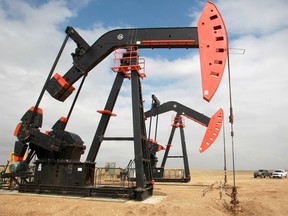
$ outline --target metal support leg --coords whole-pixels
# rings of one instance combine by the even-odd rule
[[[173,140],[173,139],[175,132],[176,127],[174,126],[172,126],[171,132],[168,140],[168,144],[165,151],[161,165],[161,168],[164,168],[166,163],[167,159],[170,149],[171,146],[170,146]],[[174,124],[175,124],[178,122],[174,120]]]
[[[181,143],[182,147],[183,161],[184,165],[185,177],[186,178],[190,179],[190,175],[189,164],[188,159],[186,146],[186,142],[185,138],[184,131],[183,127],[180,127]]]
[[[102,114],[98,127],[91,145],[90,150],[87,156],[86,161],[90,162],[94,162],[96,158],[102,142],[107,127],[111,116],[107,114]],[[125,78],[123,73],[117,73],[116,77],[109,96],[105,106],[105,110],[109,110],[112,112],[118,96],[120,90],[124,79]]]
[[[141,85],[139,76],[137,71],[131,71],[131,78],[132,100],[133,123],[134,143],[135,162],[136,174],[136,187],[140,189],[146,188],[147,184],[151,184],[152,178],[151,163],[150,165],[147,139],[145,123],[144,116],[143,103]]]

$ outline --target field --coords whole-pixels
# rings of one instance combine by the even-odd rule
[[[25,215],[29,216],[48,215],[67,216],[94,215],[101,216],[107,215],[112,216],[116,215],[120,216],[145,215],[153,215],[157,216],[166,215],[197,215],[206,216],[229,215],[274,215],[288,215],[288,207],[287,203],[288,193],[288,179],[278,179],[262,178],[254,179],[252,171],[237,171],[236,176],[237,196],[239,203],[236,208],[231,209],[230,203],[231,199],[227,194],[231,194],[231,187],[233,184],[232,172],[227,172],[228,182],[226,193],[224,188],[221,195],[220,186],[224,179],[224,172],[212,170],[191,170],[192,179],[190,183],[155,183],[154,196],[144,201],[140,202],[117,199],[83,198],[56,196],[21,194],[14,192],[0,191],[0,215]],[[215,186],[211,187],[212,183]],[[205,196],[202,195],[205,191]]]

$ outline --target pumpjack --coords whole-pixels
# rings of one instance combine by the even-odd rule
[[[14,149],[14,160],[20,163],[30,163],[33,157],[37,157],[33,181],[20,184],[18,192],[64,194],[66,195],[127,197],[137,200],[145,199],[153,194],[153,179],[148,147],[148,141],[146,133],[142,97],[141,80],[145,77],[139,64],[138,50],[146,48],[185,48],[198,48],[200,55],[203,99],[210,101],[217,89],[223,75],[227,54],[227,35],[224,23],[219,12],[213,3],[207,2],[199,19],[197,27],[151,28],[118,29],[107,32],[103,35],[91,46],[83,39],[73,27],[66,27],[66,36],[36,103],[24,115],[15,130],[14,134],[17,138]],[[67,124],[87,74],[112,52],[120,48],[124,49],[123,56],[119,60],[119,65],[112,70],[117,73],[104,109],[99,111],[102,115],[85,161],[81,163],[80,159],[86,148],[83,141],[79,135],[65,130]],[[94,184],[95,163],[101,144],[104,139],[123,140],[132,140],[134,144],[136,179],[136,184],[128,188],[100,187]],[[123,82],[126,77],[131,81],[132,101],[133,129],[133,136],[128,138],[118,137],[110,138],[104,136],[107,126],[113,113],[113,109]],[[43,113],[39,105],[46,91],[55,99],[64,102],[72,93],[76,89],[72,86],[81,78],[82,79],[70,109],[66,117],[61,117],[55,124],[50,131],[44,133],[40,131],[43,119]],[[54,71],[69,38],[73,40],[77,46],[72,56],[73,66],[62,76]],[[28,155],[24,161],[23,156],[28,151]]]
[[[184,131],[184,121],[183,117],[190,119],[208,128],[207,129],[199,149],[200,153],[202,153],[208,149],[214,142],[218,136],[222,126],[223,118],[223,110],[220,108],[211,118],[177,102],[171,101],[161,104],[158,98],[154,95],[152,95],[152,102],[151,109],[145,112],[144,114],[147,119],[150,118],[149,131],[149,136],[151,132],[152,117],[156,117],[155,139],[149,139],[149,141],[151,152],[150,156],[151,158],[152,173],[154,181],[169,182],[189,182],[191,178],[190,174],[188,158],[186,146],[186,141]],[[166,147],[158,144],[156,140],[158,123],[158,116],[169,111],[175,111],[176,115],[173,119],[171,132]],[[168,158],[183,158],[184,172],[182,178],[169,177],[165,177],[164,174],[165,165]],[[182,155],[178,156],[173,156],[169,155],[170,148],[171,148],[174,135],[177,128],[179,128],[180,132],[181,143],[182,151]],[[158,157],[157,159],[156,153],[161,150],[165,150],[161,165],[160,167],[157,167]]]

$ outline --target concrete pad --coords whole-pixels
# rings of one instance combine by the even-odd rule
[[[100,197],[88,197],[68,196],[59,195],[47,194],[27,193],[20,193],[16,190],[10,191],[12,190],[0,190],[0,194],[3,195],[13,195],[24,196],[47,197],[58,198],[75,199],[79,199],[92,201],[107,202],[125,203],[130,204],[155,204],[163,201],[167,197],[163,196],[152,196],[142,201],[129,200],[120,198]]]
[[[152,196],[144,200],[139,202],[140,201],[130,200],[124,203],[129,204],[156,204],[165,200],[166,196]]]

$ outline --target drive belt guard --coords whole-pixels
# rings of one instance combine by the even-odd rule
[[[220,108],[211,118],[209,123],[204,137],[202,141],[201,145],[199,149],[200,153],[204,152],[206,150],[211,146],[218,136],[222,126],[224,114],[223,115],[223,110]]]
[[[224,22],[218,10],[214,4],[210,2],[207,2],[200,17],[197,25],[198,29],[199,51],[200,55],[202,83],[202,89],[203,97],[206,101],[210,101],[217,90],[222,78],[224,71],[226,61],[227,57],[228,43],[228,39],[226,30]]]

